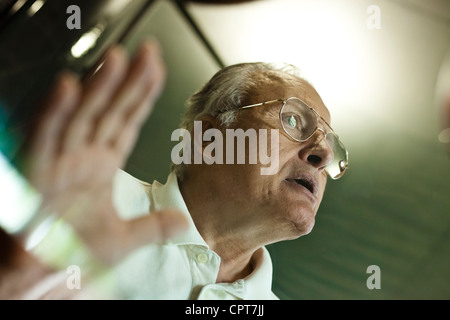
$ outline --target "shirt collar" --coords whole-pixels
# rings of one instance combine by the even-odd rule
[[[184,245],[192,244],[195,245],[200,245],[209,248],[209,247],[198,231],[193,221],[180,191],[176,174],[172,171],[168,177],[166,184],[162,184],[156,181],[152,184],[151,193],[151,199],[152,210],[159,210],[169,207],[179,210],[186,218],[188,222],[188,227],[186,231],[170,239],[166,242],[167,244]]]
[[[246,299],[271,299],[274,297],[269,297],[268,293],[272,294],[272,264],[271,259],[269,253],[265,247],[262,247],[255,252],[252,258],[252,261],[254,268],[253,272],[244,279],[246,286]]]

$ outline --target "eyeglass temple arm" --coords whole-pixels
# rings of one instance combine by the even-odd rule
[[[272,100],[260,103],[249,105],[241,107],[241,109],[245,109],[259,106],[263,106],[267,104],[278,102],[283,102],[286,100],[280,99],[275,99],[277,100]]]
[[[313,108],[309,107],[316,115],[318,117],[326,124],[335,135],[339,138],[339,137],[331,126],[317,111]]]

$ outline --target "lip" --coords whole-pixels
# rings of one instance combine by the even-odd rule
[[[317,202],[317,198],[319,189],[317,180],[311,175],[306,173],[299,173],[285,179],[285,180],[294,190],[299,191],[307,195],[315,203]]]

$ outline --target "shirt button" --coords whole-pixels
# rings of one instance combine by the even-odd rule
[[[204,253],[200,253],[202,254],[198,254],[197,259],[198,262],[201,263],[206,263],[208,260],[208,256]]]

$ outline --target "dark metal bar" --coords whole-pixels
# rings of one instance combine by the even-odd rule
[[[185,1],[181,0],[173,0],[176,5],[182,14],[188,22],[192,27],[197,35],[215,60],[219,66],[221,68],[225,67],[225,64],[216,51],[212,46],[196,22],[193,18],[189,13],[185,5]]]

